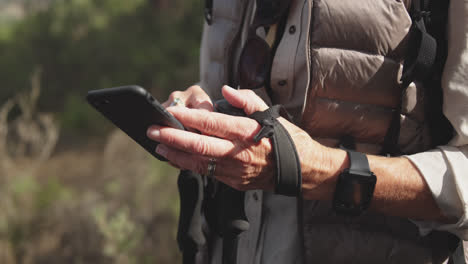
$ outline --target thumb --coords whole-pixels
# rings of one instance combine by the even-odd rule
[[[253,91],[248,89],[238,90],[232,88],[226,85],[222,89],[222,93],[225,99],[233,106],[237,108],[243,109],[246,114],[249,115],[253,114],[254,112],[261,111],[268,109],[268,105],[257,95]]]

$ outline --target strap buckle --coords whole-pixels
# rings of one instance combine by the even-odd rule
[[[412,12],[411,16],[414,22],[415,21],[421,21],[419,20],[424,19],[424,23],[426,24],[430,23],[431,15],[432,15],[431,11],[419,10]]]

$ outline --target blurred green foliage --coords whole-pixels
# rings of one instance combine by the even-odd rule
[[[43,175],[48,177],[42,178],[32,174],[8,175],[1,175],[0,194],[0,210],[3,214],[0,218],[0,263],[10,264],[19,263],[46,263],[50,264],[73,263],[118,263],[123,264],[180,263],[180,257],[175,239],[178,210],[178,201],[176,189],[176,170],[147,156],[147,164],[152,164],[146,173],[135,175],[122,174],[103,182],[101,177],[94,183],[77,179],[65,179],[57,175]],[[110,184],[119,186],[118,192],[104,188],[100,184]],[[80,165],[90,165],[85,161],[80,161]],[[97,179],[92,174],[88,176]]]
[[[82,97],[73,94],[67,96],[65,99],[65,103],[61,112],[57,116],[61,125],[63,134],[76,138],[79,134],[83,139],[85,136],[96,135],[102,135],[109,131],[112,127],[111,123],[102,116],[97,114],[96,110],[84,102]]]
[[[40,96],[37,108],[39,112],[53,112],[60,125],[60,142],[68,147],[60,147],[50,160],[44,160],[41,169],[25,169],[33,166],[27,158],[11,157],[14,167],[0,167],[0,263],[123,263],[179,263],[180,259],[175,238],[178,211],[177,170],[156,160],[123,135],[119,137],[107,136],[112,125],[86,104],[84,97],[89,90],[136,83],[148,89],[162,102],[172,90],[182,89],[198,81],[198,61],[203,15],[203,1],[193,0],[0,0],[0,109],[6,101],[29,89],[33,72],[40,72]],[[18,3],[24,8],[24,16],[13,19],[3,15],[2,6],[6,3]],[[8,117],[12,120],[20,114],[16,106]],[[80,143],[99,141],[98,147]]]
[[[88,119],[95,122],[95,113],[85,108],[84,96],[88,90],[131,84],[138,84],[152,91],[156,98],[164,101],[171,90],[182,89],[198,81],[198,65],[199,45],[203,20],[202,1],[197,0],[51,0],[48,9],[32,12],[20,20],[0,26],[0,77],[2,87],[0,91],[0,103],[12,97],[21,89],[28,89],[30,76],[36,67],[40,67],[42,71],[41,86],[43,90],[39,103],[40,110],[53,111],[71,111],[62,116],[63,125],[75,129],[77,125],[86,126],[94,132],[92,124],[82,124]]]

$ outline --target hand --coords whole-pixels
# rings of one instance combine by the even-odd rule
[[[170,94],[169,99],[162,104],[166,109],[173,103],[176,98],[180,100],[184,103],[185,107],[196,109],[202,109],[211,112],[213,111],[213,106],[209,96],[206,93],[200,86],[196,85],[190,87],[184,91],[175,91]]]
[[[253,119],[210,112],[208,108],[199,107],[210,100],[192,100],[198,92],[199,87],[191,87],[180,96],[191,106],[200,108],[198,110],[181,107],[169,107],[168,110],[187,127],[202,131],[202,135],[196,133],[164,127],[152,126],[148,131],[148,137],[161,143],[156,151],[166,157],[172,165],[206,175],[210,156],[217,159],[214,176],[221,181],[239,190],[262,189],[271,191],[274,187],[274,178],[275,173],[271,142],[266,137],[256,144],[253,140],[261,126]],[[371,169],[378,177],[371,208],[384,214],[424,220],[451,221],[439,209],[424,179],[416,167],[406,158],[391,158],[368,155],[369,162]],[[279,122],[287,129],[295,144],[301,165],[302,175],[302,194],[305,199],[320,200],[332,200],[338,174],[349,166],[349,162],[345,151],[326,147],[313,140],[307,133],[283,118],[278,118]],[[223,94],[227,101],[235,107],[243,109],[247,115],[267,109],[267,105],[250,90],[236,90],[223,86]]]
[[[230,116],[219,113],[210,113],[206,111],[190,109],[179,107],[169,107],[168,110],[187,127],[201,131],[203,135],[166,127],[152,126],[148,131],[148,135],[151,139],[161,142],[156,151],[167,159],[174,165],[181,168],[191,170],[201,174],[206,174],[210,158],[216,158],[216,168],[214,174],[217,179],[238,190],[248,190],[253,189],[274,190],[275,163],[270,139],[264,138],[258,143],[253,142],[253,137],[257,134],[261,127],[255,120],[244,117]],[[302,172],[307,174],[311,169],[311,155],[321,151],[322,146],[311,139],[307,133],[283,118],[278,119],[289,132],[296,145],[301,162]],[[226,100],[235,107],[243,109],[247,115],[265,110],[269,107],[254,93],[249,90],[235,90],[225,86],[222,91]]]
[[[156,150],[161,155],[168,159],[170,163],[180,168],[191,170],[200,174],[206,174],[210,158],[216,158],[215,176],[221,181],[239,190],[243,190],[248,186],[252,188],[260,188],[273,189],[272,173],[273,163],[270,156],[271,146],[269,139],[264,139],[257,144],[253,140],[254,135],[260,130],[260,126],[255,120],[244,117],[229,116],[224,114],[209,112],[205,110],[176,107],[167,108],[184,126],[204,133],[202,135],[188,131],[183,131],[165,127],[152,126],[148,131],[148,137],[161,143]],[[259,110],[267,109],[268,107],[262,100],[249,90],[239,91],[225,87],[223,93],[226,99],[235,107],[242,108],[249,114]],[[249,101],[243,100],[250,97]]]

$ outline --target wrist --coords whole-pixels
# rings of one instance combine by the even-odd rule
[[[312,148],[313,153],[308,158],[300,162],[304,164],[303,168],[302,187],[303,198],[307,200],[332,200],[339,174],[345,169],[349,167],[349,160],[346,151],[339,149],[331,148],[321,145],[320,148]]]

